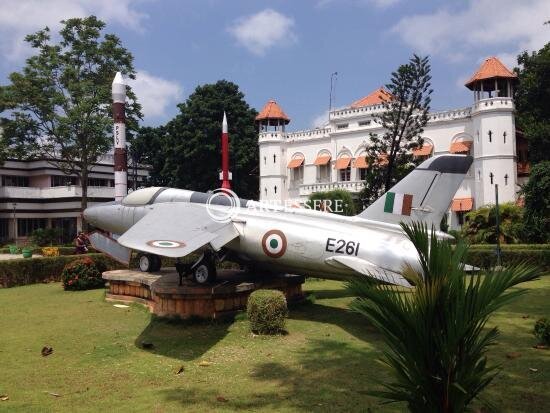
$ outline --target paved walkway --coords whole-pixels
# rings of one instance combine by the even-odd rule
[[[0,254],[0,261],[5,260],[18,259],[23,258],[23,255],[21,254]],[[37,257],[41,257],[41,255],[37,254],[33,254],[33,258]]]

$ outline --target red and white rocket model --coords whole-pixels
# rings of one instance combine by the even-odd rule
[[[221,188],[230,190],[231,186],[230,182],[232,178],[231,173],[229,170],[229,145],[228,128],[227,119],[225,111],[224,112],[222,127],[222,140],[221,144],[222,158],[222,171],[220,174],[220,180],[222,181]]]
[[[121,201],[127,194],[127,160],[126,137],[125,112],[126,86],[121,73],[117,72],[112,84],[112,94],[113,104],[112,108],[114,124],[113,130],[114,142],[114,171],[115,193],[115,201]]]

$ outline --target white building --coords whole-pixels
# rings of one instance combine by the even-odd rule
[[[38,160],[7,160],[0,168],[0,242],[15,239],[20,242],[26,240],[37,228],[59,228],[64,242],[71,242],[82,227],[81,206],[82,188],[76,176],[67,176],[57,167],[55,160],[36,159]],[[103,156],[98,163],[94,165],[88,179],[88,205],[114,200],[114,163],[113,154]],[[135,175],[136,184],[141,185],[148,174],[147,168],[140,167],[128,170],[129,183],[127,187],[132,188]]]
[[[527,160],[527,144],[515,127],[513,93],[516,75],[508,69],[494,56],[484,62],[465,86],[473,91],[473,103],[469,107],[431,113],[423,134],[424,144],[422,148],[414,152],[415,156],[424,157],[447,153],[468,153],[474,157],[474,163],[452,202],[449,214],[449,224],[455,228],[461,224],[465,212],[494,202],[495,196],[494,184],[499,184],[499,202],[516,201],[520,184],[527,178],[529,167]],[[260,200],[283,202],[291,199],[303,203],[311,193],[341,188],[354,192],[361,191],[366,164],[365,157],[370,135],[384,132],[373,116],[383,110],[383,101],[388,98],[388,93],[382,89],[378,90],[344,108],[331,111],[326,127],[296,132],[286,132],[285,126],[291,121],[275,101],[269,100],[256,119],[259,125],[260,191]]]

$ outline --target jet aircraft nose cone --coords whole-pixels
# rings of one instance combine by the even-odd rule
[[[84,210],[83,215],[84,219],[89,223],[94,225],[97,223],[98,215],[98,207],[89,207]]]

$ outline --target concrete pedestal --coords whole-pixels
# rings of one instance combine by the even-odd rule
[[[292,275],[269,275],[251,274],[236,270],[219,270],[216,282],[204,285],[200,285],[185,279],[182,286],[179,285],[179,276],[174,268],[163,268],[159,272],[148,273],[132,270],[121,270],[107,271],[103,273],[103,278],[108,281],[108,291],[105,298],[110,301],[136,302],[147,306],[153,314],[164,317],[176,317],[187,319],[194,317],[212,319],[233,315],[238,311],[245,309],[248,297],[252,292],[258,289],[274,289],[282,291],[285,295],[288,302],[303,300],[302,285],[306,279],[302,276]]]

